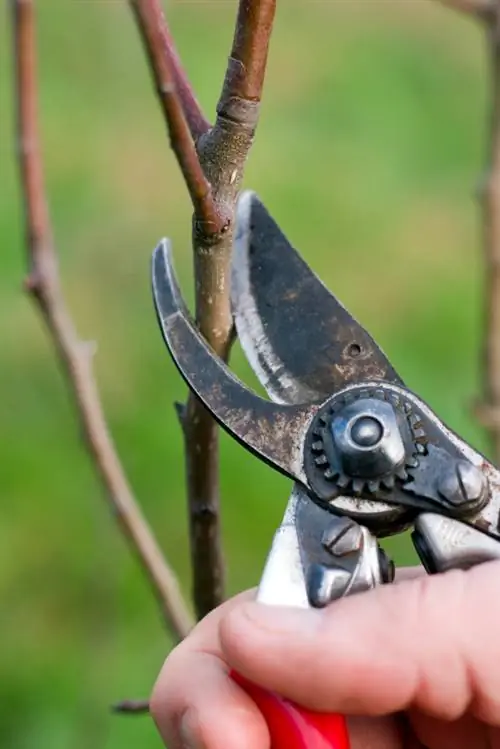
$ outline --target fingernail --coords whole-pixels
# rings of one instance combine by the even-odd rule
[[[199,735],[198,721],[194,712],[192,709],[188,709],[184,714],[180,722],[179,731],[182,743],[183,749],[205,749],[205,746]]]

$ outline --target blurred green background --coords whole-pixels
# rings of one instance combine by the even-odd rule
[[[279,6],[260,125],[246,177],[317,272],[379,340],[410,387],[420,392],[449,424],[482,448],[484,444],[468,408],[479,389],[481,298],[480,224],[474,194],[482,167],[485,137],[487,73],[481,33],[471,22],[425,0],[366,0],[336,1],[288,0]],[[118,698],[147,696],[169,645],[148,588],[112,520],[79,437],[72,408],[43,326],[20,286],[24,271],[23,238],[12,132],[11,62],[6,2],[0,22],[0,306],[2,425],[0,556],[0,745],[5,748],[96,749],[140,746],[159,749],[160,743],[148,718],[111,717],[107,706]],[[38,3],[40,78],[44,158],[64,288],[81,336],[98,342],[96,372],[112,430],[135,492],[186,588],[189,592],[181,437],[171,404],[186,393],[163,347],[153,313],[149,285],[149,256],[160,236],[172,236],[184,288],[191,299],[190,206],[169,147],[138,38],[125,1],[45,0]],[[285,504],[288,485],[225,437],[222,443],[222,503],[229,592],[256,583],[272,536]],[[167,10],[182,56],[206,113],[213,115],[231,39],[236,1],[172,2]],[[409,545],[390,542],[399,564],[413,560]],[[241,375],[250,376],[238,349],[233,362]]]

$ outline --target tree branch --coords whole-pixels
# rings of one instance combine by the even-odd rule
[[[191,133],[195,141],[210,128],[210,124],[205,118],[183,69],[159,1],[129,0],[133,12],[141,34],[151,69],[160,97],[162,96],[162,84],[164,76],[173,78],[176,90]]]
[[[489,20],[494,16],[496,0],[437,0],[445,6],[462,13],[468,14],[481,20]]]
[[[217,110],[218,115],[239,124],[239,129],[244,128],[253,133],[257,122],[267,62],[269,44],[274,18],[276,5],[275,0],[240,0],[232,48],[228,63],[223,89]]]
[[[236,200],[258,119],[260,102],[276,0],[240,0],[232,49],[218,107],[216,125],[198,141],[198,151],[204,171],[211,184],[215,200],[223,213],[233,218]],[[222,601],[224,588],[224,571],[220,540],[218,458],[218,427],[198,399],[190,393],[185,414],[184,425],[191,547],[194,573],[194,599],[198,616],[202,617]],[[234,335],[230,306],[230,266],[233,236],[232,227],[214,243],[205,233],[194,215],[193,238],[196,302],[196,319],[201,332],[218,355],[227,361]]]
[[[144,699],[135,700],[131,699],[127,699],[119,702],[112,706],[112,712],[128,715],[143,715],[149,713],[149,701]]]
[[[496,16],[487,28],[487,44],[490,61],[491,88],[492,92],[486,174],[483,186],[482,204],[483,214],[483,238],[485,265],[485,295],[483,355],[483,382],[484,404],[476,412],[489,434],[495,458],[500,461],[500,421],[498,417],[500,410],[500,6],[496,5]]]
[[[178,639],[183,638],[192,626],[191,618],[180,592],[176,578],[163,556],[158,544],[134,499],[108,430],[92,370],[93,346],[79,339],[62,295],[49,215],[45,193],[38,130],[34,13],[32,0],[11,0],[15,61],[15,87],[17,110],[17,128],[19,168],[24,200],[25,222],[29,270],[25,284],[51,335],[70,387],[87,445],[107,495],[109,502],[122,530],[138,557],[161,606],[163,615],[169,627]]]
[[[210,187],[216,214],[222,221],[208,224],[198,202],[193,199],[193,243],[195,276],[196,320],[201,332],[217,354],[227,360],[233,338],[233,330],[229,300],[229,274],[232,243],[232,222],[237,194],[241,184],[245,162],[252,143],[259,113],[259,107],[275,10],[275,0],[240,0],[233,43],[214,127],[198,134],[195,145],[200,167]],[[184,433],[194,600],[197,614],[200,619],[223,600],[224,567],[220,536],[218,457],[218,433],[216,424],[200,402],[191,393],[185,409],[176,408]],[[158,0],[130,0],[142,34],[174,150],[182,170],[187,150],[192,157],[191,147],[179,126],[179,110],[183,108],[185,120],[189,122],[189,106],[183,89],[178,84],[176,93],[170,84],[177,79],[178,59]],[[163,94],[167,80],[170,106],[166,106]]]
[[[208,130],[209,124],[204,118],[180,64],[161,6],[160,0],[130,0],[130,5],[134,14],[148,59],[150,68],[168,129],[171,146],[174,151],[186,183],[198,219],[203,225],[208,234],[217,234],[225,229],[229,217],[220,214],[215,204],[210,185],[203,172],[196,151],[195,140]]]

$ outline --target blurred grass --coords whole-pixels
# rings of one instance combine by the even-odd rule
[[[421,393],[450,425],[483,449],[484,445],[467,406],[477,392],[481,317],[481,273],[478,214],[472,197],[482,163],[486,101],[486,75],[481,36],[473,24],[425,0],[333,2],[293,1],[279,7],[260,127],[245,183],[257,191],[317,272],[379,340],[411,388]],[[11,63],[6,12],[0,22],[0,306],[2,425],[0,556],[1,645],[0,741],[3,748],[160,747],[149,720],[110,717],[107,706],[118,697],[147,695],[169,645],[143,577],[113,525],[76,429],[73,411],[42,325],[21,290],[24,256],[12,130]],[[47,0],[38,4],[43,143],[48,186],[65,289],[81,335],[99,341],[96,370],[113,433],[135,490],[188,591],[189,587],[181,439],[171,404],[186,393],[161,344],[151,305],[148,266],[151,250],[162,235],[172,236],[182,282],[191,299],[190,211],[186,193],[168,147],[143,56],[125,2]],[[230,592],[255,583],[287,496],[288,484],[223,437],[222,480],[225,542]],[[171,3],[169,15],[181,53],[205,111],[212,116],[230,43],[236,1]],[[400,564],[413,559],[408,544],[389,542]],[[242,375],[251,376],[238,350],[234,365]]]

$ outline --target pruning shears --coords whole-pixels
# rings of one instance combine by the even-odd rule
[[[164,239],[154,252],[152,267],[153,294],[158,320],[166,346],[185,381],[224,429],[249,451],[294,482],[283,520],[275,535],[258,590],[257,599],[267,604],[322,608],[336,599],[394,581],[394,566],[377,540],[413,528],[412,541],[428,574],[468,567],[500,557],[500,471],[440,421],[427,404],[407,387],[373,339],[303,261],[255,194],[247,191],[240,196],[237,206],[231,285],[231,300],[235,323],[244,352],[271,399],[262,398],[243,384],[209,347],[189,316],[176,280],[169,243]],[[257,702],[268,722],[274,749],[347,749],[349,742],[344,716],[315,714],[233,676]]]

